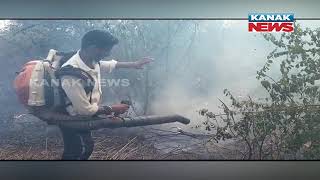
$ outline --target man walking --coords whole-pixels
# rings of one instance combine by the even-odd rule
[[[62,68],[67,67],[71,67],[79,69],[88,75],[93,81],[93,87],[88,91],[83,83],[72,83],[72,87],[69,83],[64,82],[76,82],[82,79],[69,75],[62,75],[61,80],[62,88],[65,94],[66,110],[70,116],[81,115],[92,116],[102,114],[110,114],[113,112],[117,114],[122,114],[128,110],[129,106],[125,104],[118,104],[110,106],[100,106],[99,103],[101,99],[102,92],[100,83],[101,77],[100,71],[112,72],[115,68],[128,68],[141,69],[146,64],[150,63],[153,59],[147,58],[133,62],[119,62],[115,60],[106,61],[102,61],[102,59],[109,56],[113,46],[117,44],[118,40],[108,32],[99,30],[93,30],[86,33],[81,40],[81,49],[67,61],[62,66]],[[87,160],[93,151],[94,143],[91,135],[91,131],[85,130],[77,130],[64,127],[60,127],[62,133],[64,144],[64,151],[62,157],[63,160]]]

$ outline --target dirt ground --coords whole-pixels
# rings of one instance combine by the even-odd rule
[[[47,124],[38,119],[32,118],[31,119],[27,114],[26,117],[12,117],[13,121],[6,121],[9,123],[2,123],[0,131],[1,140],[0,141],[0,160],[59,160],[63,151],[63,144],[61,135],[58,128],[48,128]],[[155,148],[153,144],[149,141],[145,141],[144,137],[138,134],[133,133],[129,133],[125,135],[117,133],[115,131],[108,129],[102,129],[104,130],[93,131],[93,136],[95,143],[94,151],[89,160],[164,160],[194,159],[195,160],[201,158],[196,154],[183,151],[170,152],[164,153]]]

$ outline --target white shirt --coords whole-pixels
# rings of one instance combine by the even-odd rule
[[[100,67],[98,63],[94,64],[95,69],[92,69],[85,64],[82,60],[79,55],[79,50],[75,55],[70,58],[67,62],[62,65],[62,67],[70,65],[74,67],[79,68],[85,71],[91,75],[95,82],[92,92],[87,95],[82,84],[80,83],[73,83],[71,87],[69,82],[69,84],[64,81],[73,82],[71,81],[77,82],[78,78],[71,76],[62,76],[61,79],[62,88],[65,92],[67,96],[66,103],[72,102],[66,109],[69,114],[73,116],[76,115],[94,115],[98,111],[100,99],[102,94],[101,85],[101,70],[105,70],[110,73],[116,68],[117,61],[113,60],[107,61],[100,61]],[[90,96],[91,98],[91,104],[90,101]]]

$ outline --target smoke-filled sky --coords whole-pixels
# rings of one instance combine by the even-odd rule
[[[209,107],[214,110],[216,110],[218,98],[223,98],[223,89],[227,88],[237,95],[241,95],[245,96],[253,92],[257,91],[259,87],[259,83],[256,79],[256,71],[264,65],[267,55],[274,48],[258,33],[251,33],[247,32],[247,21],[202,21],[200,25],[200,32],[195,47],[192,61],[187,74],[182,78],[171,78],[166,89],[162,91],[165,98],[159,96],[159,100],[154,102],[161,104],[156,107],[165,111],[165,108],[160,108],[161,106],[170,107],[171,112],[184,111],[183,114],[187,111],[199,109],[205,106]],[[181,80],[190,74],[189,73],[195,74],[188,82]],[[190,89],[198,90],[202,88],[205,93],[193,93]],[[166,105],[162,105],[161,101],[168,101]],[[197,89],[195,86],[201,86]],[[188,84],[181,84],[183,82]]]
[[[266,61],[266,57],[275,47],[263,38],[261,33],[249,33],[247,29],[247,21],[208,21],[201,22],[199,37],[197,44],[194,50],[193,59],[187,73],[182,78],[172,76],[167,85],[159,94],[153,104],[154,111],[161,113],[179,113],[191,118],[194,124],[198,123],[199,116],[196,111],[202,108],[207,108],[211,111],[219,113],[220,109],[217,107],[221,104],[217,98],[227,101],[223,94],[223,89],[227,88],[238,98],[245,98],[249,95],[254,98],[264,97],[266,93],[256,78],[256,72],[262,68]],[[299,23],[303,27],[315,28],[320,27],[320,21],[300,21]],[[275,64],[273,64],[269,73],[277,74],[280,68]],[[183,80],[185,77],[189,77],[190,72],[196,75],[187,81]],[[195,88],[197,85],[201,86],[204,90]]]

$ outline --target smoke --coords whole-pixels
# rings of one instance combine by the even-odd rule
[[[168,80],[163,83],[165,86],[158,91],[151,106],[151,112],[158,114],[171,114],[173,113],[180,114],[191,119],[191,124],[189,127],[200,124],[203,119],[197,111],[204,108],[215,113],[221,112],[220,103],[219,99],[227,103],[229,99],[223,95],[223,89],[229,89],[235,97],[239,99],[243,99],[249,96],[254,98],[266,95],[266,93],[256,78],[256,73],[265,63],[267,54],[274,48],[267,43],[261,35],[247,32],[247,26],[246,21],[225,22],[221,21],[204,21],[200,27],[200,32],[198,37],[196,46],[190,53],[193,57],[186,68],[188,70],[183,71],[178,67],[185,65],[179,64],[175,69],[175,71],[169,72]],[[205,28],[205,31],[201,31],[201,28]],[[173,55],[172,59],[176,58]]]

